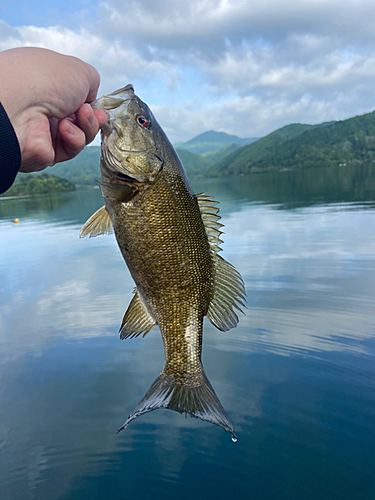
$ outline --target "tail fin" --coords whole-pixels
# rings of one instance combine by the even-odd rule
[[[117,433],[127,427],[132,420],[145,413],[158,409],[169,409],[182,413],[188,414],[192,417],[201,419],[219,426],[230,433],[234,442],[237,440],[233,427],[225,411],[206,376],[202,374],[201,382],[198,386],[186,385],[176,380],[173,375],[166,375],[162,372],[153,384],[122,426],[118,429]]]

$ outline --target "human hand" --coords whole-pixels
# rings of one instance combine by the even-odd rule
[[[105,111],[93,110],[88,103],[93,101],[96,97],[100,81],[99,73],[90,65],[76,58],[41,48],[23,47],[0,52],[0,99],[14,128],[20,145],[22,161],[20,171],[25,172],[38,171],[56,163],[73,158],[88,144],[93,140],[99,129],[106,121]]]

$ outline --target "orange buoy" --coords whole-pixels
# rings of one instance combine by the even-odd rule
[[[18,224],[20,222],[18,218],[15,218],[13,222],[16,224]]]

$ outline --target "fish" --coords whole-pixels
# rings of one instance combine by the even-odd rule
[[[80,237],[93,236],[114,232],[119,247],[135,284],[134,294],[123,319],[120,329],[120,339],[127,339],[147,335],[157,324],[160,328],[165,354],[165,364],[160,374],[118,431],[124,430],[135,418],[157,409],[169,409],[219,426],[230,433],[233,441],[238,440],[229,418],[204,372],[201,358],[202,348],[203,318],[207,317],[216,328],[224,332],[235,327],[239,321],[238,314],[245,306],[245,287],[241,276],[235,268],[220,256],[222,227],[220,221],[218,202],[204,193],[194,194],[177,153],[147,105],[134,93],[134,87],[130,84],[112,93],[102,96],[92,103],[92,107],[106,111],[107,120],[101,129],[100,188],[105,204],[91,216],[80,231]]]

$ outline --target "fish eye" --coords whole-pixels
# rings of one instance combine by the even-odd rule
[[[151,126],[151,122],[146,116],[142,115],[137,115],[136,118],[137,123],[142,127],[144,128],[148,128]]]

